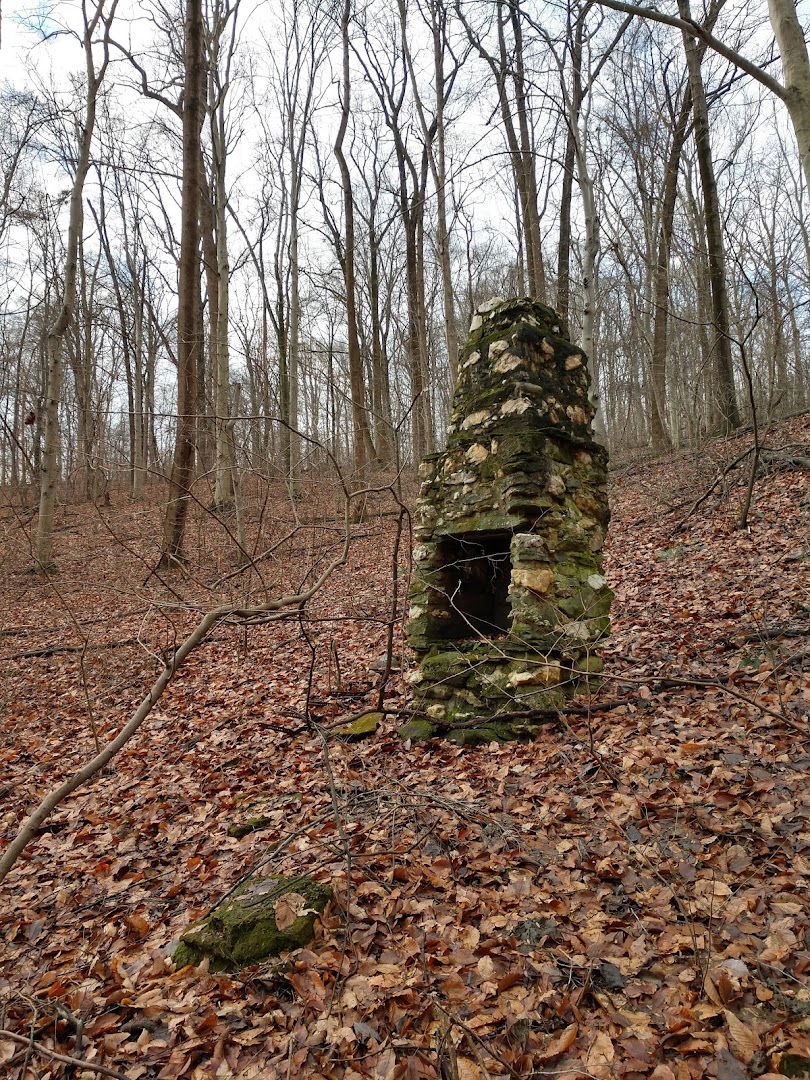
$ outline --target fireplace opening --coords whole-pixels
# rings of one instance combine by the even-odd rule
[[[511,610],[508,598],[511,570],[510,542],[511,532],[446,537],[439,545],[442,570],[442,592],[449,620],[447,631],[450,638],[462,639],[483,636],[490,638],[504,635],[509,631]]]

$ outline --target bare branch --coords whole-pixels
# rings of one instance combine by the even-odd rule
[[[647,6],[626,3],[621,0],[595,0],[599,5],[630,15],[636,15],[675,28],[704,42],[706,45],[757,81],[782,100],[786,101],[788,96],[786,88],[755,63],[727,45],[699,23],[691,19],[687,20],[660,12]]]

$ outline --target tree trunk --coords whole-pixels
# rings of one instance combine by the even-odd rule
[[[688,121],[692,106],[690,89],[686,86],[676,121],[666,166],[654,282],[654,321],[651,372],[652,395],[650,405],[650,427],[651,443],[654,450],[660,452],[671,447],[671,442],[666,425],[667,403],[667,357],[669,302],[669,266],[677,196],[680,161],[688,130]]]
[[[498,57],[489,53],[466,19],[460,5],[456,4],[456,12],[463,24],[469,41],[489,66],[496,84],[503,127],[512,168],[517,199],[516,207],[518,260],[523,256],[528,292],[534,299],[544,300],[545,279],[540,242],[539,217],[537,202],[536,174],[525,84],[519,1],[512,6],[504,0],[497,0],[495,14],[498,42]],[[507,46],[504,28],[510,22],[514,33],[517,26],[514,63]],[[515,91],[517,126],[508,90],[510,74]],[[524,277],[518,269],[519,277]]]
[[[365,391],[357,321],[355,282],[355,243],[354,204],[350,173],[343,149],[343,145],[350,115],[350,63],[349,26],[351,0],[344,0],[341,12],[340,25],[342,44],[342,73],[341,118],[334,146],[334,151],[340,170],[343,193],[345,235],[344,240],[343,265],[347,326],[348,362],[352,410],[354,466],[358,479],[363,478],[367,466],[375,456],[365,406]]]
[[[407,63],[415,105],[419,117],[423,141],[432,178],[436,203],[436,243],[442,283],[444,334],[451,388],[455,387],[457,372],[458,350],[447,209],[446,136],[445,115],[449,92],[460,66],[458,59],[448,78],[444,69],[447,13],[440,0],[428,0],[433,52],[433,67],[435,111],[432,123],[428,123],[425,113],[406,33],[407,7],[406,0],[398,0],[403,53]]]
[[[185,22],[185,71],[182,118],[183,122],[183,166],[181,208],[181,240],[178,293],[178,416],[168,504],[166,510],[161,565],[168,566],[183,558],[183,541],[194,473],[196,441],[197,375],[199,344],[200,196],[199,172],[201,131],[204,117],[204,97],[203,20],[201,0],[187,0]]]
[[[289,348],[287,374],[289,389],[288,399],[289,447],[289,477],[294,489],[300,468],[300,439],[298,434],[299,416],[300,348],[301,305],[300,300],[299,231],[299,211],[301,182],[299,153],[293,142],[294,136],[291,129],[289,150],[290,156],[290,271]]]
[[[219,307],[218,258],[214,209],[214,191],[215,181],[208,175],[206,163],[201,148],[199,167],[199,215],[204,289],[207,306],[208,339],[207,356],[204,346],[204,333],[200,335],[197,363],[197,443],[196,454],[202,468],[207,472],[211,465],[211,423],[206,392],[206,377],[208,373],[215,379],[217,367],[217,348],[220,322]],[[213,411],[216,415],[216,406],[212,399]],[[197,318],[202,318],[202,309]]]
[[[227,197],[225,187],[226,148],[225,144],[224,117],[220,111],[212,119],[212,136],[214,160],[214,213],[216,244],[217,322],[215,343],[212,343],[214,388],[216,460],[214,504],[219,511],[233,507],[235,496],[233,477],[234,468],[230,417],[229,299],[230,295],[230,271],[227,234]]]
[[[558,250],[556,309],[564,320],[568,321],[570,304],[570,258],[571,236],[571,215],[576,145],[576,138],[573,128],[575,121],[572,116],[568,124],[565,150],[563,163]]]
[[[728,431],[739,427],[741,422],[736,399],[731,351],[730,327],[723,229],[712,156],[708,110],[701,70],[701,56],[695,37],[683,32],[693,110],[695,140],[703,194],[714,338],[712,349],[714,378],[713,427],[721,431]],[[678,0],[679,14],[684,21],[691,19],[689,0]]]
[[[787,106],[796,137],[808,191],[810,191],[810,60],[803,30],[799,19],[795,0],[768,0],[770,20],[780,50],[785,87],[784,101]]]
[[[534,142],[530,128],[529,104],[526,88],[520,6],[520,0],[512,0],[509,4],[509,18],[511,23],[514,43],[513,79],[520,140],[520,155],[522,168],[525,179],[526,203],[524,209],[524,226],[526,233],[530,292],[533,297],[544,301],[546,289],[537,195],[536,156],[534,150]]]
[[[76,299],[78,256],[83,223],[82,195],[85,181],[90,165],[90,153],[96,117],[97,96],[109,61],[109,30],[118,0],[112,0],[109,15],[105,18],[103,14],[104,0],[99,0],[90,20],[85,20],[83,41],[87,78],[85,116],[79,139],[76,170],[70,196],[67,240],[62,300],[56,316],[47,333],[47,380],[45,410],[45,437],[41,463],[41,482],[38,527],[35,545],[35,560],[40,573],[54,572],[53,547],[54,512],[59,474],[59,457],[61,438],[59,415],[63,376],[62,346],[64,337],[73,317]],[[104,57],[98,73],[94,68],[92,45],[94,34],[100,22],[104,27]]]

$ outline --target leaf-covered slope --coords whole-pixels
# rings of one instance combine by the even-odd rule
[[[527,743],[462,750],[447,744],[404,747],[395,736],[395,717],[363,743],[324,742],[301,718],[311,653],[293,620],[243,633],[226,628],[191,660],[145,728],[108,771],[59,810],[3,885],[0,948],[0,1068],[10,1076],[65,1076],[66,1064],[46,1056],[53,1051],[128,1077],[428,1077],[567,1077],[742,1078],[800,1069],[810,1054],[810,952],[808,948],[810,659],[810,475],[771,464],[758,480],[749,531],[734,528],[744,489],[744,462],[679,529],[690,506],[746,444],[711,443],[698,463],[687,454],[615,471],[608,576],[617,596],[605,680],[599,694]],[[143,587],[144,572],[88,511],[70,511],[61,542],[72,552],[55,587],[20,574],[26,552],[8,550],[2,571],[8,603],[0,653],[4,706],[0,740],[0,828],[7,839],[35,798],[93,751],[93,725],[102,741],[119,723],[156,663],[138,644],[19,658],[45,648],[141,641],[156,651],[170,647],[183,612]],[[289,965],[247,969],[237,978],[172,967],[167,956],[179,933],[246,872],[313,874],[336,894],[309,947],[288,955]],[[306,629],[315,650],[313,712],[328,725],[371,705],[390,589],[390,519],[359,528],[350,563],[315,606]],[[810,425],[800,418],[770,433],[768,445],[808,445]],[[319,553],[315,541],[272,565],[279,583]],[[131,510],[121,506],[107,524],[143,549]],[[265,816],[267,827],[236,839],[227,827],[248,816]],[[398,683],[389,708],[405,701]]]

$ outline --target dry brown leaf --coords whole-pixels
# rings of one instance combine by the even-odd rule
[[[570,1025],[556,1035],[550,1038],[545,1048],[540,1051],[535,1055],[539,1061],[548,1061],[560,1055],[569,1049],[576,1039],[578,1031],[578,1025],[575,1023]]]
[[[615,1054],[613,1043],[609,1036],[603,1032],[598,1032],[594,1038],[588,1049],[585,1061],[587,1066],[591,1068],[596,1066],[608,1064],[613,1061]]]
[[[458,1076],[459,1080],[482,1080],[482,1073],[480,1067],[472,1059],[462,1056],[457,1057]]]
[[[268,776],[287,802],[269,808],[280,834],[302,830],[301,848],[334,844],[334,818],[320,819],[326,786],[319,739],[275,731],[312,663],[282,624],[249,631],[250,645],[239,665],[214,641],[169,688],[147,738],[41,832],[31,858],[17,864],[0,944],[4,1025],[25,1036],[40,1011],[13,994],[19,986],[86,1019],[87,1061],[111,1066],[135,1080],[149,1075],[330,1077],[339,1053],[347,1080],[424,1080],[447,1068],[450,1055],[420,1054],[434,1035],[428,1001],[431,982],[518,1077],[542,1070],[610,1079],[641,1073],[653,1080],[692,1080],[705,1066],[721,1080],[743,1080],[767,1049],[777,1069],[780,1055],[752,1007],[729,1017],[745,992],[767,1003],[798,992],[783,967],[802,941],[802,879],[810,875],[810,860],[801,853],[806,746],[790,725],[805,723],[810,680],[799,664],[776,696],[773,670],[762,685],[750,684],[751,659],[769,650],[749,632],[792,625],[806,598],[795,553],[805,541],[810,473],[757,477],[761,515],[746,534],[733,529],[733,498],[693,516],[682,546],[667,535],[658,492],[704,490],[705,476],[692,479],[684,456],[618,487],[608,570],[617,594],[613,644],[605,647],[606,668],[629,678],[628,705],[593,717],[594,735],[560,758],[558,737],[543,728],[531,744],[469,751],[437,742],[428,748],[393,741],[332,749],[335,781],[349,797],[351,811],[353,956],[343,957],[346,902],[340,898],[323,932],[283,976],[269,966],[247,981],[175,967],[158,950],[241,876],[252,840],[222,844],[222,836],[241,800],[266,807]],[[0,695],[14,698],[13,716],[0,719],[0,773],[14,786],[0,800],[0,826],[7,830],[42,783],[40,765],[58,770],[87,731],[74,655],[0,670]],[[67,602],[91,617],[122,588],[143,593],[143,569],[93,545],[98,514],[65,502],[71,528],[60,537],[61,550],[78,571],[90,558],[99,589],[73,570],[59,582]],[[387,610],[391,577],[383,519],[370,537],[355,540],[346,577],[362,610]],[[345,691],[366,691],[354,678],[381,649],[381,626],[351,621],[341,583],[312,619],[341,617],[339,645]],[[0,584],[25,630],[55,622],[46,591],[6,574]],[[127,685],[137,650],[86,655],[94,686]],[[701,1002],[698,955],[714,943],[699,915],[726,923],[730,956],[715,957]],[[326,672],[313,686],[313,708],[326,725],[341,719],[346,706]],[[657,680],[667,668],[722,683],[752,700],[732,703],[721,688],[679,686],[663,694]],[[481,823],[509,815],[527,838],[519,857]],[[546,1035],[564,988],[580,1011],[579,1024]],[[468,1041],[458,1080],[487,1080],[487,1069]],[[613,793],[591,773],[593,750],[620,769]],[[766,873],[774,834],[785,844],[779,893]],[[805,1021],[780,1034],[798,1041],[781,1062],[810,1055]],[[74,1032],[62,1023],[49,1025],[56,1052],[72,1053]],[[471,818],[432,802],[434,794],[476,806]],[[208,529],[216,520],[201,518],[202,549],[222,554]],[[810,444],[808,417],[784,442]],[[290,897],[278,909],[281,925],[302,911]],[[598,978],[609,965],[628,981],[620,988]],[[0,1036],[0,1072],[18,1051]],[[784,714],[784,722],[757,721],[763,706]],[[0,652],[16,648],[0,618]],[[325,1021],[335,977],[346,982]],[[548,924],[556,927],[551,947],[536,944]],[[140,535],[142,508],[122,529]],[[146,646],[159,653],[165,646],[145,628]],[[429,820],[432,834],[425,847],[413,846]],[[140,613],[120,633],[141,635]],[[279,553],[279,575],[294,573],[286,554]],[[37,630],[31,647],[50,644],[52,637]],[[268,517],[283,518],[287,507],[268,504]],[[770,960],[765,986],[755,964]],[[777,646],[803,653],[807,640]],[[348,895],[338,868],[335,893]],[[289,873],[302,868],[290,848]],[[41,955],[32,977],[31,946]],[[571,720],[580,735],[591,722]]]
[[[749,1063],[762,1044],[758,1034],[745,1024],[733,1013],[729,1010],[723,1010],[727,1025],[729,1045],[734,1054],[745,1063]]]
[[[482,979],[490,979],[495,970],[495,966],[490,956],[484,955],[477,961],[477,970]]]
[[[289,928],[300,916],[312,911],[305,897],[295,892],[289,892],[280,897],[274,907],[274,917],[278,929],[283,931]]]
[[[676,1075],[668,1065],[662,1063],[658,1065],[650,1075],[648,1080],[676,1080]]]
[[[389,1046],[381,1052],[378,1062],[375,1066],[373,1075],[376,1080],[386,1080],[395,1073],[396,1065],[396,1053],[394,1049]]]

